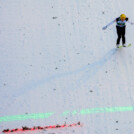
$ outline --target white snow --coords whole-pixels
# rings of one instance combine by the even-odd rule
[[[134,25],[126,24],[126,44],[133,44],[130,48],[115,49],[116,41],[117,37],[115,24],[109,26],[105,31],[101,28],[124,12],[130,21],[134,22],[133,7],[134,1],[132,0],[79,0],[21,0],[0,0],[0,117],[30,114],[46,113],[53,112],[54,114],[48,118],[19,120],[0,122],[0,132],[1,134],[3,129],[21,128],[23,126],[31,127],[36,126],[49,126],[59,124],[61,125],[65,123],[70,124],[80,122],[84,125],[77,127],[57,129],[50,129],[46,131],[24,132],[24,134],[29,134],[33,133],[37,134],[41,133],[48,134],[127,134],[133,134],[134,130],[134,110],[128,111],[107,112],[81,115],[80,111],[84,109],[98,108],[127,107],[134,107],[134,41],[133,39]],[[67,111],[70,113],[65,115],[62,114]]]

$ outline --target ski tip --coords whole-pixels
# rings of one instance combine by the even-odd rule
[[[130,47],[132,45],[130,44],[129,44],[125,47]],[[123,46],[118,46],[120,47],[116,47],[119,48],[123,48]]]
[[[130,45],[132,44],[128,44],[128,47],[132,46]]]

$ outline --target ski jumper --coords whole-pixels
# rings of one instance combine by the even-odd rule
[[[122,43],[125,44],[125,29],[126,25],[125,24],[128,20],[128,18],[126,18],[123,22],[120,18],[119,16],[117,19],[116,17],[116,24],[117,22],[116,26],[118,38],[117,39],[117,44],[116,42],[117,45],[120,44],[120,40],[122,37]]]

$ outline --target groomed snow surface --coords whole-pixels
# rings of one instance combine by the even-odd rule
[[[115,47],[117,37],[115,23],[103,31],[102,27],[109,23],[121,14],[125,13],[130,21],[134,22],[134,7],[133,9],[134,1],[132,0],[49,0],[0,0],[0,134],[5,129],[11,129],[20,128],[23,126],[31,127],[36,126],[48,126],[67,124],[71,124],[81,122],[81,126],[70,127],[54,129],[24,132],[15,132],[18,134],[100,134],[134,134],[134,50],[134,25],[126,24],[126,44],[132,43],[132,47],[118,49]],[[2,121],[2,117],[21,115],[41,114],[44,113],[53,113],[49,118],[39,118],[35,119],[31,118],[22,120],[18,120]],[[129,107],[133,108],[132,110],[119,110],[111,112],[109,111],[87,113],[83,114],[82,110],[98,108],[113,108],[115,107]]]

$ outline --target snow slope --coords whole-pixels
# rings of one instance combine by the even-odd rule
[[[133,70],[134,66],[134,43],[133,36],[134,26],[127,23],[126,38],[127,44],[132,42],[132,47],[128,48],[116,49],[115,46],[117,38],[115,24],[111,25],[107,30],[103,31],[101,28],[117,17],[122,13],[124,13],[129,17],[130,21],[134,22],[134,18],[133,14],[134,10],[133,6],[134,2],[133,0],[100,0],[58,0],[0,0],[0,118],[6,116],[32,114],[53,112],[54,114],[48,118],[38,119],[17,120],[6,122],[0,122],[0,132],[4,129],[10,128],[8,129],[20,128],[23,126],[33,127],[31,126],[44,126],[68,123],[67,124],[77,123],[79,120],[83,125],[80,127],[66,128],[43,131],[29,132],[25,132],[25,134],[31,133],[58,134],[118,134],[133,134],[134,130],[134,110],[128,111],[107,112],[88,114],[80,114],[80,111],[84,109],[98,108],[127,107],[134,107],[134,74]],[[64,113],[68,111],[68,115]]]

